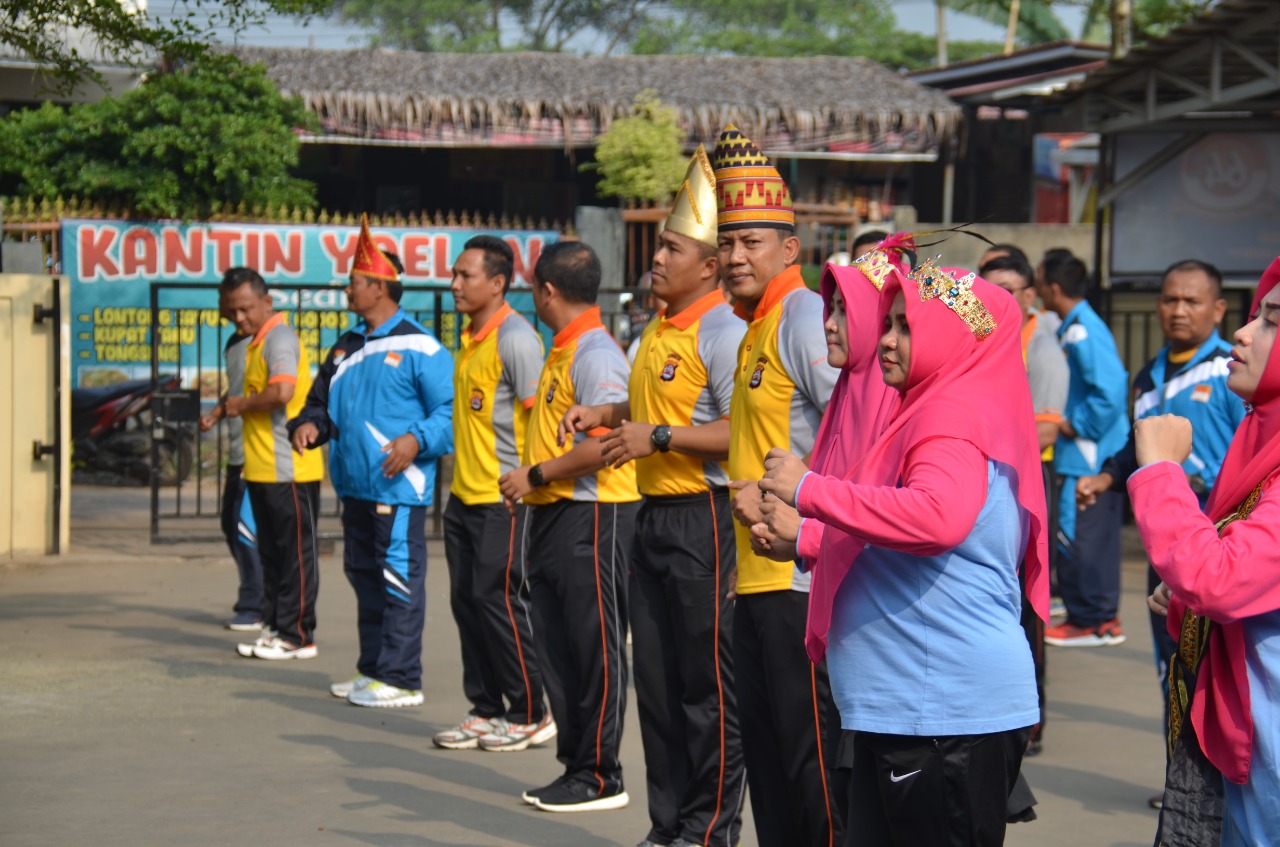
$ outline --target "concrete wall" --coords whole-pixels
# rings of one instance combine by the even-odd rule
[[[1096,270],[1093,253],[1094,224],[991,224],[977,223],[970,228],[996,243],[1012,243],[1022,248],[1034,266],[1048,249],[1062,247],[1069,249],[1084,261],[1091,272]],[[922,259],[941,253],[945,264],[977,271],[977,261],[988,246],[979,239],[960,234],[953,234],[944,242],[934,247],[920,250]],[[926,231],[943,228],[941,224],[922,222],[914,226],[914,231]]]

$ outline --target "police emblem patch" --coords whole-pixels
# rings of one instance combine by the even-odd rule
[[[660,375],[660,380],[669,382],[675,379],[677,369],[681,361],[681,357],[676,352],[669,355]]]
[[[768,362],[766,357],[762,356],[758,358],[756,366],[749,382],[749,387],[753,389],[757,388],[761,384],[766,366]]]
[[[477,388],[473,388],[470,393],[469,405],[472,410],[477,412],[483,410],[484,400],[484,392]]]
[[[545,401],[548,405],[552,403],[558,386],[558,379],[553,379],[545,396]]]

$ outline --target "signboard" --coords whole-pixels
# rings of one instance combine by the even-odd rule
[[[61,224],[63,271],[69,277],[72,318],[72,385],[98,385],[151,374],[150,283],[202,283],[209,286],[165,290],[159,313],[159,357],[162,369],[185,372],[219,368],[222,342],[230,331],[220,320],[214,287],[228,267],[254,266],[271,286],[307,286],[307,290],[273,289],[277,309],[287,311],[302,308],[296,329],[316,355],[323,354],[336,337],[356,322],[346,310],[345,286],[356,246],[359,228],[343,226],[104,221],[68,219]],[[527,286],[543,246],[559,239],[555,231],[493,231],[463,228],[408,229],[374,228],[373,234],[381,249],[399,254],[405,266],[404,283],[448,285],[453,264],[469,237],[484,233],[502,237],[515,251],[514,286]],[[406,310],[435,309],[434,295],[406,292]],[[452,309],[451,297],[446,294],[444,308]]]
[[[1181,259],[1196,258],[1215,264],[1225,275],[1254,281],[1280,250],[1280,133],[1212,133],[1144,178],[1115,200],[1112,216],[1111,271],[1112,278],[1159,277],[1170,264]],[[1115,179],[1116,183],[1181,137],[1176,134],[1120,134],[1115,137]]]

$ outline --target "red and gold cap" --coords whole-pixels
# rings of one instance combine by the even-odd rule
[[[730,123],[721,133],[713,155],[719,232],[739,229],[772,228],[794,231],[795,217],[789,189],[776,169],[747,136]]]
[[[399,282],[399,276],[393,264],[377,246],[369,230],[367,214],[362,212],[360,237],[357,243],[352,271],[376,279],[393,282]]]

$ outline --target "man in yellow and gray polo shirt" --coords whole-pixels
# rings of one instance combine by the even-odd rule
[[[318,582],[315,515],[324,460],[318,451],[299,457],[292,449],[286,425],[303,407],[312,381],[307,354],[283,314],[274,311],[271,295],[258,272],[245,268],[243,273],[226,276],[220,288],[227,312],[239,333],[253,337],[247,349],[243,396],[227,396],[224,406],[225,415],[242,417],[245,456],[244,475],[257,524],[257,538],[263,573],[265,602],[262,635],[255,643],[237,645],[240,655],[272,660],[313,658],[318,652],[313,639]]]
[[[525,792],[522,799],[544,811],[561,812],[619,809],[630,801],[623,784],[619,750],[626,699],[626,585],[637,500],[634,465],[608,469],[602,459],[600,437],[608,431],[595,428],[561,444],[556,437],[560,422],[570,406],[611,404],[624,401],[629,370],[624,353],[602,325],[596,301],[601,279],[601,264],[591,248],[579,242],[559,242],[544,249],[535,267],[532,293],[538,316],[556,332],[542,372],[525,442],[524,465],[503,475],[498,484],[506,501],[531,505],[529,550],[531,591],[540,661],[558,731],[557,758],[564,767],[563,775],[547,786]]]
[[[503,504],[498,482],[501,475],[519,466],[543,360],[542,342],[535,328],[505,301],[513,272],[513,250],[503,240],[489,234],[470,238],[453,266],[452,289],[456,309],[470,318],[455,364],[453,428],[456,455],[449,502],[445,512],[445,549],[451,584],[450,602],[461,643],[464,691],[471,709],[458,725],[435,734],[432,742],[443,748],[511,752],[547,742],[556,735],[556,726],[544,702],[542,677],[534,645],[528,581],[526,544],[528,507],[517,503],[513,514]]]
[[[748,326],[739,350],[732,397],[729,472],[732,480],[758,480],[763,474],[764,455],[775,446],[806,456],[811,452],[820,420],[834,386],[837,370],[828,366],[821,297],[805,287],[796,261],[799,250],[790,195],[779,174],[747,137],[731,125],[722,132],[714,156],[718,211],[718,258],[724,280]],[[761,847],[803,847],[841,842],[844,792],[832,786],[834,741],[839,729],[824,666],[813,667],[803,647],[810,580],[790,563],[776,563],[752,552],[749,527],[759,520],[759,489],[753,482],[735,496],[738,568],[734,639],[738,705],[753,817]]]
[[[634,459],[640,493],[646,497],[637,519],[629,599],[636,693],[645,758],[651,828],[642,844],[738,844],[743,781],[742,752],[735,701],[732,644],[734,606],[729,590],[736,562],[734,533],[725,461],[729,455],[730,424],[728,418],[738,346],[746,326],[724,301],[718,286],[715,178],[704,149],[698,146],[659,240],[652,267],[652,293],[668,304],[643,330],[629,384],[629,402],[571,409],[561,426],[562,435],[603,425],[614,429],[602,439],[605,459],[617,468]]]

